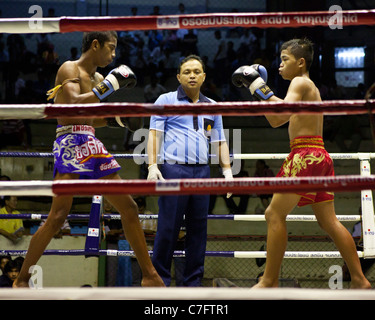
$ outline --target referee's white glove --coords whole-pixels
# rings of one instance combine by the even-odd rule
[[[223,173],[225,180],[233,180],[233,176],[231,168],[223,170]],[[232,195],[232,193],[227,193],[227,198],[230,198]]]
[[[162,175],[159,169],[158,168],[157,164],[153,164],[148,167],[148,173],[147,180],[153,181],[158,180],[165,181],[165,180]]]

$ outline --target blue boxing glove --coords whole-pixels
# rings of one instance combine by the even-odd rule
[[[266,84],[268,76],[266,68],[264,66],[257,64],[249,66],[243,66],[239,68],[233,73],[232,78],[232,82],[235,86],[240,87],[244,86],[248,88],[253,96],[261,100],[266,100],[273,96],[274,94],[270,88]]]
[[[132,88],[136,85],[137,81],[136,76],[132,70],[128,66],[124,65],[120,65],[120,66],[114,69],[108,74],[104,80],[95,86],[92,90],[95,94],[101,101],[105,99],[114,92],[119,89],[123,87]]]

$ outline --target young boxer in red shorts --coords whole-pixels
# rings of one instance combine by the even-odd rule
[[[311,205],[320,227],[327,232],[334,242],[348,266],[351,277],[351,288],[371,288],[370,284],[363,274],[354,242],[349,232],[337,219],[334,208],[333,193],[325,192],[311,192],[309,193],[275,193],[265,213],[267,224],[267,257],[264,275],[254,288],[277,287],[280,269],[286,248],[287,238],[286,217],[296,206]],[[279,72],[283,79],[291,81],[287,94],[283,100],[275,96],[266,84],[267,78],[267,71],[262,65],[242,66],[233,73],[232,79],[233,85],[248,87],[252,95],[263,101],[321,101],[320,92],[309,77],[309,71],[313,58],[313,45],[308,39],[293,39],[283,44],[281,48],[281,61]],[[323,130],[323,115],[307,115],[296,113],[297,114],[265,115],[271,126],[275,128],[289,122],[289,133],[291,152],[284,162],[277,176],[282,177],[323,176],[333,176],[334,172],[332,159],[324,148],[322,136]]]

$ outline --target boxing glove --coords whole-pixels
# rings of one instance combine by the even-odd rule
[[[104,80],[95,86],[92,90],[95,94],[101,101],[105,99],[114,92],[119,89],[123,87],[132,88],[136,85],[137,81],[136,76],[132,70],[128,66],[124,65],[120,65],[120,66],[114,69],[108,74]]]
[[[139,117],[140,118],[132,117],[128,117],[130,118],[117,116],[114,118],[107,118],[107,126],[112,127],[120,127],[127,128],[132,132],[137,131],[135,130],[143,128],[144,123],[143,118]]]
[[[243,66],[239,68],[233,73],[232,78],[232,82],[235,86],[240,87],[244,86],[248,88],[253,96],[261,100],[266,100],[273,96],[274,94],[270,88],[266,84],[267,79],[268,75],[267,76],[267,71],[264,66],[257,64],[249,66]]]
[[[225,180],[229,181],[233,181],[233,177],[232,170],[230,167],[229,169],[223,170],[223,175],[225,179]],[[230,198],[232,195],[232,193],[227,193],[227,198]]]
[[[157,164],[153,164],[148,167],[148,172],[147,180],[151,181],[162,180],[160,181],[165,181],[165,180],[162,175],[159,169],[158,168]]]

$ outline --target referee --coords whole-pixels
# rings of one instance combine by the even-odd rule
[[[210,178],[209,157],[209,143],[211,143],[219,159],[219,163],[226,179],[233,179],[229,155],[229,151],[224,134],[221,115],[202,115],[196,116],[188,115],[186,116],[152,116],[150,120],[149,137],[147,148],[149,163],[147,180],[181,179],[194,178]],[[183,195],[179,196],[159,196],[159,206],[158,225],[155,240],[152,261],[156,269],[166,285],[169,286],[171,281],[171,264],[176,243],[180,229],[184,222],[186,228],[185,249],[185,266],[183,274],[183,286],[201,286],[201,281],[203,277],[207,235],[207,219],[209,204],[209,195]],[[203,103],[216,103],[211,99],[206,97],[199,91],[206,77],[204,64],[200,57],[191,55],[182,60],[177,71],[177,78],[180,84],[176,91],[163,94],[156,100],[155,105],[174,104]]]

